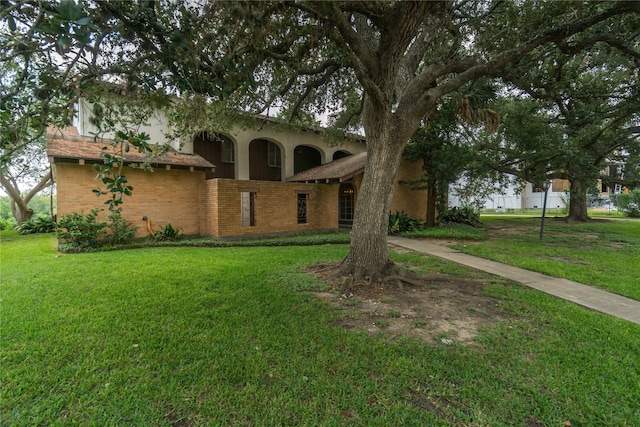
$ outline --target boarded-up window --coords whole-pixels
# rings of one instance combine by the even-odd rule
[[[569,189],[569,183],[567,180],[559,179],[553,179],[552,182],[552,192],[563,192]]]
[[[241,217],[242,227],[255,226],[255,192],[241,192]]]

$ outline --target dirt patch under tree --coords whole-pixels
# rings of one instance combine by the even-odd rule
[[[363,284],[352,284],[346,289],[342,278],[335,276],[335,266],[318,265],[308,268],[308,272],[315,275],[323,282],[328,284],[330,290],[325,292],[314,292],[319,297],[327,300],[344,311],[340,323],[345,329],[365,330],[374,335],[382,333],[393,336],[407,336],[417,338],[427,343],[450,344],[457,343],[470,344],[483,326],[497,323],[505,319],[506,315],[501,309],[499,299],[485,295],[483,291],[489,281],[479,279],[443,274],[412,275],[410,283],[405,282],[403,286],[388,286],[372,288]]]

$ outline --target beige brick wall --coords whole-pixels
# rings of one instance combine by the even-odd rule
[[[200,234],[200,200],[201,188],[204,184],[204,171],[197,171],[156,169],[152,172],[126,167],[124,172],[133,188],[133,196],[124,196],[124,202],[121,206],[123,217],[129,220],[138,228],[137,237],[148,236],[146,222],[141,219],[144,215],[151,220],[152,229],[156,231],[170,223],[174,227],[178,228],[181,234]],[[55,166],[58,216],[81,211],[87,212],[94,208],[105,208],[101,215],[105,219],[108,213],[105,203],[107,196],[96,197],[92,189],[105,187],[100,180],[95,180],[96,172],[91,165],[80,165],[76,163],[57,163]]]
[[[338,228],[338,185],[307,184],[261,181],[245,181],[226,179],[207,180],[202,193],[203,204],[202,233],[226,237],[233,237],[245,235],[263,235],[275,233],[297,233]],[[255,226],[242,226],[241,211],[241,192],[255,192]],[[308,196],[307,223],[297,224],[297,196],[298,192],[306,192]]]
[[[205,180],[203,171],[167,170],[158,168],[153,172],[147,172],[126,167],[125,173],[134,190],[132,197],[125,196],[122,215],[138,227],[137,237],[148,236],[146,224],[141,218],[146,215],[151,221],[154,232],[170,223],[186,235],[209,235],[225,237],[236,237],[246,235],[264,235],[276,233],[297,233],[338,228],[338,196],[339,184],[313,184],[221,179]],[[106,196],[96,197],[91,190],[104,185],[95,179],[96,172],[91,165],[80,165],[76,163],[57,163],[55,167],[58,199],[58,216],[81,211],[87,212],[94,208],[105,208],[102,217],[106,219]],[[426,211],[426,191],[411,191],[407,185],[397,183],[390,211],[403,210],[413,217],[424,219]],[[255,192],[255,225],[243,227],[241,221],[241,195],[242,191]],[[297,224],[297,195],[300,191],[308,193],[307,224]],[[421,163],[403,163],[398,177],[399,181],[420,177]],[[354,180],[357,198],[362,176],[358,175]]]
[[[409,184],[401,184],[402,181],[407,181],[420,178],[422,174],[422,161],[410,162],[403,160],[400,166],[390,209],[391,213],[402,210],[412,217],[422,220],[426,220],[426,210],[427,190],[411,190]]]
[[[422,164],[420,161],[416,162],[410,162],[402,160],[398,173],[394,189],[393,197],[391,202],[390,213],[394,213],[402,210],[414,218],[422,220],[426,220],[426,210],[427,190],[411,190],[408,184],[401,184],[401,182],[420,178],[422,174]],[[354,177],[353,182],[356,194],[356,204],[362,181],[363,173]]]

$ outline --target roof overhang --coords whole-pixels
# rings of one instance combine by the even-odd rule
[[[364,172],[367,153],[363,152],[336,160],[299,173],[285,180],[291,182],[320,183],[337,183],[344,182],[351,179],[355,176]]]
[[[50,128],[47,133],[47,145],[46,152],[51,163],[77,163],[81,165],[102,162],[106,153],[116,152],[122,158],[125,165],[137,165],[146,164],[156,167],[163,167],[167,169],[209,170],[214,172],[215,166],[199,155],[182,153],[170,148],[158,155],[140,152],[136,150],[128,151],[124,150],[122,145],[111,140],[79,136],[76,129],[68,127],[63,129]]]

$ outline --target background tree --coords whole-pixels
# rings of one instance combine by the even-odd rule
[[[17,221],[21,222],[30,218],[34,211],[27,205],[36,193],[53,183],[49,168],[45,166],[44,143],[48,125],[62,126],[71,123],[78,85],[76,68],[86,53],[92,29],[89,18],[82,5],[77,5],[72,1],[55,2],[16,1],[1,3],[0,20],[0,183],[12,201],[12,210]]]
[[[640,188],[640,126],[633,126],[626,129],[629,132],[628,137],[635,141],[625,146],[624,149],[615,150],[610,157],[610,165],[611,171],[609,175],[603,179],[606,184],[610,187],[615,188],[615,186],[631,189]]]
[[[499,115],[489,107],[490,103],[496,96],[494,85],[490,79],[484,78],[473,82],[451,96],[441,100],[434,117],[428,119],[428,123],[420,127],[410,140],[405,149],[405,158],[423,161],[423,175],[420,179],[409,182],[414,189],[427,189],[426,226],[435,226],[437,216],[447,210],[447,197],[450,183],[458,179],[464,173],[467,182],[484,182],[492,170],[485,167],[483,163],[478,161],[478,155],[469,137],[470,133],[487,131],[491,133],[498,131]]]
[[[13,155],[10,160],[0,164],[0,184],[9,197],[10,201],[10,210],[17,223],[21,223],[31,218],[36,210],[29,206],[33,198],[44,189],[51,186],[53,182],[51,171],[48,163],[46,157],[43,157],[44,149],[41,145],[37,145],[32,143]],[[45,144],[42,140],[40,144]]]
[[[605,42],[599,42],[587,48],[580,56],[568,56],[560,51],[540,57],[533,56],[512,67],[504,76],[511,84],[510,97],[503,101],[504,133],[487,146],[496,160],[497,169],[515,175],[540,187],[544,180],[554,178],[569,180],[571,186],[568,221],[588,221],[587,207],[588,192],[597,194],[596,184],[598,179],[610,180],[603,172],[616,152],[635,148],[639,141],[626,129],[630,123],[636,123],[640,114],[640,90],[637,65],[640,61],[640,53],[630,48],[618,49],[618,44],[613,47]]]

